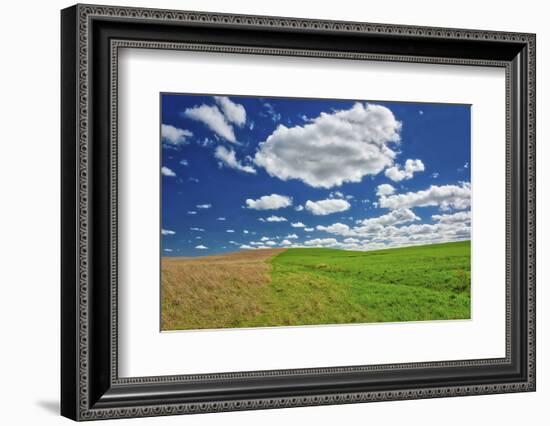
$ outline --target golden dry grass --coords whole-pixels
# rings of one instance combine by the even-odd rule
[[[271,280],[269,272],[271,267],[268,260],[285,249],[265,249],[238,252],[229,254],[200,257],[166,257],[162,259],[161,330],[195,329],[231,327],[238,327],[241,323],[261,314],[262,303],[268,295],[267,287]]]

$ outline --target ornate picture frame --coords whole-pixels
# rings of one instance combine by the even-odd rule
[[[62,267],[61,300],[62,339],[61,414],[74,420],[88,420],[348,403],[535,391],[535,34],[268,17],[89,5],[76,5],[61,11],[62,98]],[[416,63],[500,67],[506,71],[506,230],[506,356],[502,358],[373,365],[333,366],[318,368],[143,377],[118,377],[118,218],[117,129],[118,51],[127,47],[139,49],[184,50],[267,55]]]

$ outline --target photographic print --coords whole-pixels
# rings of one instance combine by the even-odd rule
[[[471,105],[388,101],[197,94],[160,93],[161,204],[161,330],[187,330],[470,319],[471,308],[470,285],[471,193]]]

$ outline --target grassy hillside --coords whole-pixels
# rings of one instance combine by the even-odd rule
[[[262,280],[248,280],[246,275],[234,273],[226,269],[225,278],[216,285],[205,299],[209,286],[198,274],[195,285],[188,284],[189,259],[172,261],[170,268],[163,266],[163,329],[214,328],[322,324],[463,319],[470,318],[470,241],[364,252],[310,248],[290,249],[271,253],[261,258],[260,251],[255,251],[255,264],[261,265]],[[188,298],[184,306],[173,305],[183,286],[188,294],[204,293],[192,304]],[[222,258],[226,264],[231,255],[202,258],[210,271],[216,271],[216,262],[208,259]],[[179,280],[174,280],[173,268],[182,268]]]

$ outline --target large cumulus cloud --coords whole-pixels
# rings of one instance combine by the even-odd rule
[[[283,180],[298,179],[313,187],[330,188],[341,185],[346,182],[360,182],[365,175],[375,175],[393,164],[396,154],[391,147],[392,143],[399,143],[401,124],[388,108],[380,105],[357,103],[349,110],[339,110],[332,113],[323,113],[303,126],[288,127],[281,125],[261,144],[254,158],[256,165],[264,168],[268,174]]]

